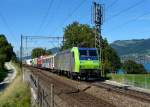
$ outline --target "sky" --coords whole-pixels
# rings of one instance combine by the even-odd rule
[[[91,10],[92,2],[95,1],[104,5],[104,21],[102,27],[102,36],[106,38],[110,43],[116,40],[140,39],[150,38],[150,0],[0,0],[0,34],[5,34],[8,40],[13,46],[16,52],[20,47],[20,42],[21,34],[24,36],[51,36],[55,37],[58,36],[62,37],[65,26],[72,23],[73,21],[77,21],[83,24],[89,24],[91,27],[95,25],[91,20]],[[42,41],[38,43],[36,39],[32,45],[37,44],[35,45],[40,46],[43,44],[47,45]],[[53,41],[46,41],[51,43]]]

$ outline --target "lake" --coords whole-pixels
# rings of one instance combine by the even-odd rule
[[[146,63],[148,64],[144,64],[145,69],[149,71],[150,73],[150,63]]]

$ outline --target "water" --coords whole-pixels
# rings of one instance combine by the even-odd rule
[[[145,69],[149,72],[150,72],[150,63],[148,63],[144,65]]]
[[[118,74],[124,74],[123,70],[120,69],[117,73]]]

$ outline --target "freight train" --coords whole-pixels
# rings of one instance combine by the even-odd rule
[[[73,47],[73,48],[63,51],[53,55],[46,56],[42,56],[38,58],[36,58],[29,60],[26,61],[28,65],[31,65],[35,67],[49,69],[51,69],[49,70],[55,72],[59,74],[65,75],[73,79],[82,78],[99,77],[100,75],[100,69],[101,63],[99,59],[98,53],[96,48],[85,48]]]

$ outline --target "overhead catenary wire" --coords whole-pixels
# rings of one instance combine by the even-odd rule
[[[48,36],[44,36],[40,35],[42,36],[23,36],[22,39],[23,43],[22,47],[24,50],[23,51],[24,55],[28,56],[29,55],[31,54],[31,50],[35,48],[35,47],[39,47],[45,49],[49,49],[49,46],[55,46],[54,43],[58,43],[59,45],[59,41],[63,40],[63,37],[59,37],[51,36],[52,35]],[[31,44],[35,41],[32,40],[36,40],[36,44]],[[40,40],[44,40],[44,42],[42,41]],[[25,53],[25,50],[27,52]],[[50,45],[47,44],[52,44]],[[30,51],[29,49],[30,47]]]
[[[56,29],[57,30],[59,26],[60,29],[60,26],[63,26],[69,18],[73,16],[76,11],[79,11],[77,10],[81,8],[80,7],[88,0],[82,0],[80,4],[75,7],[72,12],[67,15],[65,19]],[[55,31],[55,30],[54,29],[54,31]]]
[[[42,30],[42,32],[46,31],[46,28],[47,30],[49,23],[50,25],[50,21],[54,23],[54,21],[52,19],[53,19],[55,14],[53,12],[53,15],[52,13],[50,17],[51,19],[52,20],[48,20],[48,21],[44,27],[45,29]],[[56,13],[58,14],[56,15],[60,14],[58,13],[61,9],[62,3],[64,1],[60,0],[59,1],[57,5],[55,5],[56,7],[55,13]]]
[[[12,31],[10,27],[2,13],[0,11],[0,18],[4,24],[9,34],[5,36],[12,38],[11,39],[11,40],[15,40],[14,39],[18,41],[19,41],[18,37],[17,39],[14,33]],[[10,37],[9,35],[10,33]],[[14,43],[16,43],[15,41]],[[8,39],[8,38],[7,37],[7,39]]]
[[[49,15],[49,13],[52,7],[54,0],[49,0],[49,4],[46,12],[43,18],[37,31],[36,30],[36,34],[39,32],[40,33],[45,23],[45,22]]]
[[[8,32],[11,36],[9,37],[12,39],[18,40],[15,36],[10,27],[2,13],[0,11],[0,18],[4,24]]]
[[[144,17],[142,16],[150,15],[150,12],[145,12],[145,13],[139,16],[135,17],[135,18],[130,20],[126,22],[121,24],[122,25],[119,25],[113,29],[112,28],[113,31],[121,28],[128,24],[138,20],[138,19]]]
[[[44,25],[46,20],[49,15],[49,13],[51,9],[52,5],[54,1],[55,0],[49,0],[48,7],[46,12],[44,16],[43,17],[43,18],[40,24],[38,25],[40,25],[38,29],[37,30],[34,35],[37,35],[37,33],[40,33]],[[37,41],[34,41],[34,44],[37,44]]]
[[[41,31],[42,29],[41,28],[43,27],[42,24],[43,26],[45,22],[47,17],[48,17],[49,12],[48,11],[50,11],[50,9],[54,0],[51,0],[50,4],[49,5],[49,10],[48,8],[47,14],[45,14],[45,15],[42,22],[39,30]],[[46,36],[26,36],[30,39],[33,37],[35,39],[41,39],[39,38],[46,39],[53,39],[58,37],[53,37],[49,36],[49,38]],[[41,47],[41,42],[40,44],[36,43],[39,41],[38,40],[34,41],[33,45],[34,43],[34,47],[36,45],[40,45]],[[60,38],[61,38],[61,37],[60,36]]]
[[[39,27],[37,30],[35,35],[36,35],[41,32],[42,29],[45,23],[47,18],[48,18],[50,10],[51,10],[52,5],[54,1],[55,0],[49,0],[48,7],[46,12],[45,15],[44,15]],[[34,44],[37,44],[37,41],[34,41]]]
[[[139,1],[134,4],[133,4],[130,6],[122,10],[115,14],[110,17],[112,18],[107,19],[106,22],[107,22],[120,15],[138,6],[142,4],[143,3],[145,2],[142,0],[141,0]],[[146,1],[147,0],[145,0],[145,1]]]
[[[107,8],[106,6],[106,11],[111,8],[115,5],[116,5],[119,0],[114,0]]]

